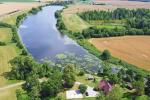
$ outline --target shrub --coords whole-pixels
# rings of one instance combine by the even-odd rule
[[[80,71],[78,75],[81,76],[83,76],[85,74],[84,71]]]
[[[80,92],[83,94],[86,92],[87,88],[87,86],[83,84],[82,83],[79,87]]]
[[[103,60],[107,60],[111,58],[111,54],[108,50],[104,50],[102,54],[101,55],[101,59]]]
[[[0,46],[5,46],[7,44],[5,42],[1,42],[0,40]]]

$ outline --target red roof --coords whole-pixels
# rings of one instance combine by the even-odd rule
[[[99,88],[105,93],[106,96],[109,92],[110,91],[112,90],[112,86],[109,82],[105,80],[101,80],[99,84]]]

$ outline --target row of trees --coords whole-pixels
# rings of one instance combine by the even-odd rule
[[[82,18],[87,21],[92,20],[107,20],[122,19],[138,18],[139,19],[144,18],[149,19],[150,17],[150,10],[148,9],[141,9],[131,10],[123,8],[118,8],[112,11],[96,11],[98,10],[92,11],[85,11],[87,12],[78,13],[78,15]]]
[[[79,33],[81,34],[76,37],[79,38],[77,37],[84,38],[95,38],[110,37],[122,36],[129,35],[150,35],[150,29],[146,28],[142,29],[130,28],[125,28],[127,29],[123,28],[121,29],[116,27],[116,28],[111,29],[103,28],[90,27],[90,28],[83,30],[82,33]]]

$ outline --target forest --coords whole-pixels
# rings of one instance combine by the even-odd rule
[[[125,20],[125,22],[123,26],[125,28],[117,28],[117,25],[116,27],[112,29],[106,28],[97,28],[94,26],[91,27],[82,31],[82,36],[83,34],[84,38],[93,38],[110,37],[120,36],[129,35],[150,35],[150,10],[148,9],[142,9],[130,10],[123,8],[117,8],[116,10],[112,11],[89,11],[77,14],[83,19],[87,21],[96,20]]]

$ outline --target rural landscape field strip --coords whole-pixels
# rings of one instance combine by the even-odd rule
[[[150,55],[149,50],[150,52],[149,44],[150,46],[150,36],[126,36],[124,37],[105,38],[97,38],[93,39],[95,38],[89,40],[90,43],[92,44],[101,51],[105,50],[106,49],[110,50],[110,52],[111,52],[113,56],[120,58],[132,64],[139,66],[144,69],[146,70],[150,70],[150,61],[149,59]]]

